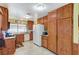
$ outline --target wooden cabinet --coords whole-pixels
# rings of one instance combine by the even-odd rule
[[[57,48],[56,44],[57,46],[57,42],[56,33],[57,33],[56,30],[57,30],[56,27],[56,22],[57,18],[56,20],[57,14],[56,16],[57,12],[58,11],[52,11],[54,12],[50,12],[48,15],[48,49],[56,53],[56,48],[57,50],[56,46]]]
[[[58,18],[62,19],[60,18],[66,18],[73,17],[73,4],[68,4],[60,8],[58,8]]]
[[[32,30],[33,28],[33,21],[28,21],[27,24],[29,30]]]
[[[47,29],[48,29],[48,15],[43,17],[44,21],[44,28]]]
[[[79,49],[77,48],[79,48],[78,45],[79,44],[73,43],[73,55],[78,55],[79,50],[78,52]]]
[[[57,47],[58,45],[57,49],[57,53],[60,54],[62,54],[69,55],[67,54],[71,55],[72,54],[72,50],[73,44],[72,45],[73,41],[73,37],[72,39],[73,35],[73,17],[72,19],[73,15],[73,4],[68,4],[62,7],[57,10],[58,13],[56,14],[58,15],[57,20],[57,26],[58,30],[57,28],[58,36],[58,42]]]
[[[48,44],[47,45],[48,37],[49,36],[42,36],[42,46],[45,48],[49,47],[47,46]]]
[[[61,7],[57,9],[57,18],[60,19],[64,18],[64,7]]]
[[[68,18],[66,19],[58,19],[58,23],[57,21],[58,25],[58,54],[68,54],[66,55],[71,54],[72,54],[72,40],[73,42],[72,37],[72,28],[73,30],[72,25],[72,18]]]
[[[15,43],[15,39],[13,38],[8,38],[10,39],[5,39],[5,46],[2,51],[2,54],[5,55],[9,55],[14,54],[15,50],[16,50]]]
[[[1,21],[1,26],[2,30],[7,30],[8,28],[8,9],[0,6],[1,11],[2,15],[2,19],[0,19]]]
[[[22,44],[24,41],[24,34],[17,34],[16,39],[16,44],[18,44],[22,45]]]
[[[31,30],[30,35],[30,40],[33,40],[33,32]]]
[[[43,16],[41,19],[40,17],[37,21],[38,24],[44,24]]]
[[[71,3],[69,4],[68,4],[63,7],[64,8],[63,12],[64,10],[64,18],[73,17],[73,4]]]

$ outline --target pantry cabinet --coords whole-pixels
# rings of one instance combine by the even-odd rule
[[[8,9],[0,6],[1,11],[0,11],[2,15],[2,18],[0,19],[1,21],[1,29],[3,30],[7,30],[8,28]]]
[[[56,53],[57,47],[56,49],[57,45],[56,47],[57,44],[57,40],[56,35],[57,31],[56,33],[57,27],[56,29],[57,24],[56,26],[57,15],[57,11],[52,11],[54,12],[50,12],[48,15],[48,48],[51,52],[52,51]]]
[[[58,45],[57,49],[57,53],[60,54],[71,55],[72,54],[73,44],[73,37],[72,39],[73,35],[73,17],[72,19],[73,15],[73,4],[68,4],[58,9],[57,12],[58,17],[57,18],[57,26],[58,30],[57,28],[58,35],[57,33],[58,37],[57,35],[58,39],[58,42],[57,47]]]
[[[72,53],[72,44],[73,44],[72,40],[73,42],[72,37],[72,18],[69,18],[65,19],[58,19],[58,54],[60,54],[71,55]]]

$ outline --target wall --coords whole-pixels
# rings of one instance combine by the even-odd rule
[[[6,3],[0,3],[0,7],[1,6],[8,8],[8,4]]]
[[[73,17],[73,41],[74,43],[78,43],[78,4],[76,2],[74,5],[74,9],[73,12],[74,10]]]

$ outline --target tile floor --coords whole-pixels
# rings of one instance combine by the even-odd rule
[[[23,43],[24,45],[24,47],[17,48],[15,54],[16,55],[56,55],[50,51],[49,50],[42,47],[38,47],[37,45],[33,44],[33,42],[31,41],[27,41]]]

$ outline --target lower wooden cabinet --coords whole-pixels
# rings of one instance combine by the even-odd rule
[[[79,55],[79,46],[78,48],[79,44],[73,43],[73,55]]]
[[[42,46],[45,48],[47,48],[47,44],[48,36],[42,36]]]
[[[15,39],[13,38],[8,38],[10,39],[5,39],[5,47],[1,49],[1,55],[13,55],[16,49],[15,44]]]
[[[33,40],[33,32],[31,31],[29,35],[30,36],[30,40]]]
[[[7,49],[8,54],[14,54],[14,53],[16,49],[15,43],[15,39],[11,38],[13,39],[6,39],[5,41],[5,45],[6,45],[4,50],[6,51]]]
[[[24,43],[24,34],[17,34],[16,39],[16,44],[22,44],[23,41]]]

